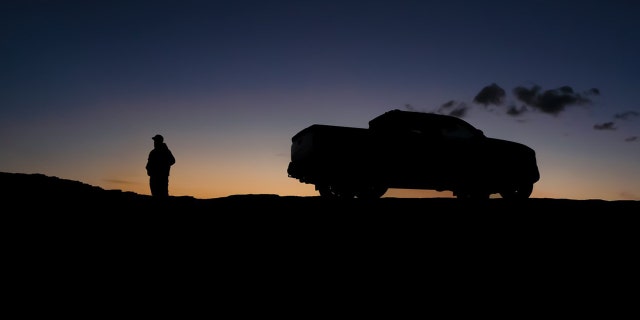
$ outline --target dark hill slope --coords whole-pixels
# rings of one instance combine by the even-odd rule
[[[284,213],[304,214],[309,213],[320,213],[331,215],[338,213],[353,214],[403,214],[418,215],[467,214],[480,214],[488,216],[498,213],[517,215],[553,216],[580,215],[640,214],[640,201],[617,201],[532,198],[524,201],[509,201],[502,199],[491,199],[483,202],[465,201],[452,198],[386,198],[370,201],[356,199],[348,200],[329,200],[318,197],[306,197],[251,194],[208,199],[199,199],[185,196],[174,197],[162,202],[145,195],[117,190],[107,190],[80,182],[37,174],[7,173],[0,172],[1,192],[6,204],[15,205],[15,209],[34,209],[70,211],[129,213],[153,213],[158,211],[168,213],[245,213],[278,215]]]

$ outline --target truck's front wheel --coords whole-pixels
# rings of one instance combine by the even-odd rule
[[[356,196],[361,199],[376,199],[380,198],[387,192],[388,188],[384,187],[376,186],[371,186],[363,188],[356,193]]]

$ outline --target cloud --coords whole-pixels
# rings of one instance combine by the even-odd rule
[[[515,105],[510,105],[507,110],[507,115],[514,116],[519,116],[523,114],[528,111],[528,108],[524,105],[523,105],[519,107]]]
[[[596,130],[616,130],[615,123],[613,122],[606,122],[604,123],[600,124],[596,124],[592,127]]]
[[[409,111],[416,111],[416,109],[410,104],[405,104],[404,107]]]
[[[503,111],[508,115],[514,117],[521,116],[527,113],[534,111],[550,114],[556,116],[565,111],[567,107],[575,105],[581,105],[591,103],[590,95],[600,95],[600,90],[596,88],[589,89],[580,93],[575,91],[572,87],[567,85],[559,87],[555,89],[544,90],[538,85],[532,85],[531,87],[519,86],[515,87],[512,91],[515,99],[509,103]],[[473,103],[484,106],[487,111],[494,112],[500,108],[487,108],[490,106],[502,106],[507,104],[507,91],[494,82],[484,87],[477,93],[473,99]],[[469,112],[470,106],[463,102],[459,102],[454,100],[443,103],[438,109],[426,112],[450,115],[462,118]],[[620,119],[626,119],[640,115],[634,111],[629,111],[615,116]],[[593,126],[599,130],[616,130],[612,123],[610,124],[602,124]],[[416,109],[409,104],[404,105],[410,112]]]
[[[485,87],[474,97],[473,102],[486,106],[491,105],[502,105],[506,96],[506,91],[495,83]]]
[[[575,92],[571,86],[562,86],[556,89],[544,90],[539,85],[534,85],[530,87],[520,86],[515,87],[512,91],[515,97],[516,102],[510,103],[506,110],[507,115],[514,116],[520,116],[530,111],[537,111],[557,116],[569,106],[576,105],[582,105],[591,102],[589,96],[600,94],[600,90],[596,88],[592,88],[581,93]],[[474,97],[473,102],[487,107],[492,105],[496,106],[500,106],[505,104],[507,97],[507,91],[495,83],[484,87]],[[518,102],[523,105],[517,106]]]
[[[430,113],[441,114],[462,118],[467,114],[469,107],[466,103],[453,100],[443,103],[438,109],[434,110],[428,110],[422,111],[418,110],[410,104],[404,104],[405,109],[409,111]]]
[[[592,95],[599,95],[600,91],[596,88],[592,88],[581,94],[574,91],[572,87],[568,86],[563,86],[556,89],[544,90],[538,85],[535,85],[530,88],[519,86],[513,89],[513,92],[516,97],[516,99],[531,107],[536,110],[549,114],[556,115],[564,111],[566,107],[573,105],[580,105],[592,102],[587,96]]]
[[[464,102],[458,102],[454,100],[451,100],[441,105],[435,113],[448,115],[457,117],[462,119],[466,115],[469,108]]]
[[[640,116],[640,113],[635,111],[627,111],[615,114],[613,117],[615,119],[625,121],[630,121],[634,118]],[[618,130],[615,126],[615,122],[613,121],[603,123],[599,124],[596,124],[592,127],[596,130]],[[638,137],[636,136],[631,136],[624,139],[625,142],[632,142],[637,141]]]
[[[639,113],[635,111],[626,111],[626,112],[615,114],[614,117],[615,119],[628,120],[638,116],[640,116],[640,113]]]
[[[584,93],[587,95],[600,95],[600,90],[596,88],[592,88],[588,90]]]
[[[573,87],[566,85],[555,89],[543,90],[541,86],[535,84],[529,87],[517,86],[512,90],[515,99],[507,103],[507,91],[494,82],[482,88],[473,99],[473,103],[484,106],[484,110],[491,112],[499,111],[501,106],[505,106],[503,110],[508,116],[518,117],[533,111],[540,112],[557,116],[564,112],[568,107],[587,104],[592,102],[590,96],[600,95],[600,91],[597,87],[580,92],[576,92]],[[464,102],[449,100],[435,110],[426,112],[449,115],[461,118],[466,116],[471,107]],[[634,111],[627,111],[613,115],[615,120],[629,121],[640,117],[640,112]],[[616,121],[609,121],[594,124],[592,129],[602,131],[617,131]],[[630,142],[638,141],[639,136],[630,136],[624,140]],[[404,106],[410,110],[415,110],[412,106],[408,104]],[[497,108],[487,108],[490,106],[497,106]]]

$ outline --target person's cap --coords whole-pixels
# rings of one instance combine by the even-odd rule
[[[164,139],[162,135],[158,134],[153,137],[152,138],[154,141],[163,142]]]

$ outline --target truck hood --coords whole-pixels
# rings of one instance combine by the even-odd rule
[[[535,150],[528,146],[521,143],[494,138],[486,137],[485,144],[486,152],[497,153],[493,150],[510,150],[506,159],[495,159],[508,166],[515,166],[517,163],[517,170],[522,173],[526,174],[531,182],[537,182],[540,178],[539,167],[538,169]]]

